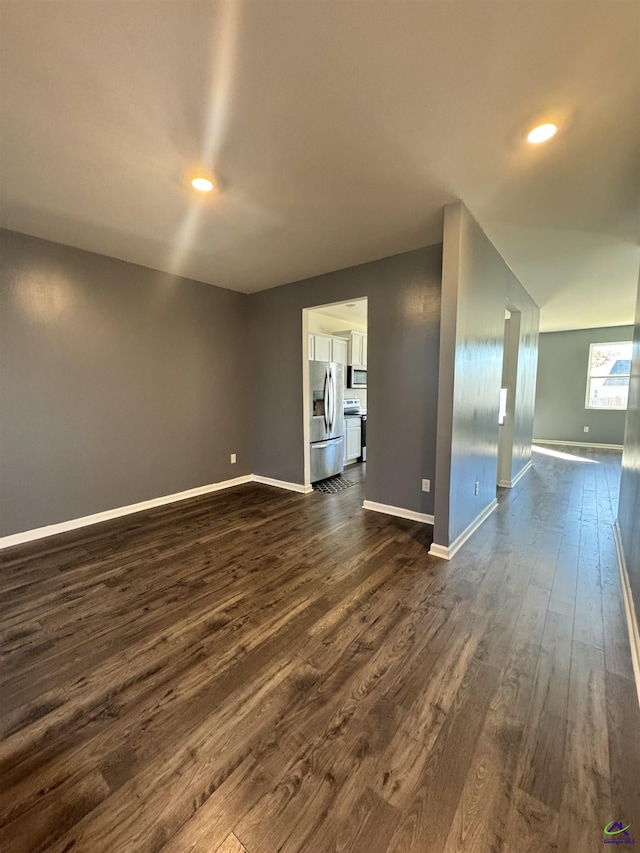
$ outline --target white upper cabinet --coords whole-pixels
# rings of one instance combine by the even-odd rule
[[[315,334],[315,345],[314,360],[319,361],[330,362],[332,359],[332,340],[330,336]]]
[[[348,348],[347,353],[347,364],[359,367],[367,367],[367,334],[365,333],[353,330],[348,330],[337,333],[347,341]]]
[[[347,365],[348,347],[348,343],[346,339],[339,337],[332,337],[331,341],[332,349],[332,361],[340,364]]]
[[[331,362],[347,365],[348,347],[348,341],[342,337],[337,337],[321,334],[309,334],[309,360]]]

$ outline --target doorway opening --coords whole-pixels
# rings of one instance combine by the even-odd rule
[[[516,401],[518,359],[521,321],[521,312],[512,305],[508,304],[505,310],[504,325],[502,374],[500,395],[499,418],[497,481],[497,487],[512,487],[512,471]]]
[[[367,321],[368,301],[365,296],[351,300],[303,309],[303,402],[304,480],[305,488],[331,492],[340,490],[345,480],[361,482],[366,470],[367,447],[368,325]]]

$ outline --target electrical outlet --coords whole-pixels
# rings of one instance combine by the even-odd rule
[[[583,431],[585,432],[583,433],[588,433],[590,429],[589,426],[584,426]]]
[[[431,484],[429,479],[422,479],[422,490],[425,492],[430,492],[431,488]]]
[[[232,453],[230,456],[230,460],[231,464],[235,464],[237,461],[237,457],[236,453]]]
[[[480,484],[478,480],[476,480],[475,483],[474,492],[474,494],[476,497],[479,493],[479,486]]]

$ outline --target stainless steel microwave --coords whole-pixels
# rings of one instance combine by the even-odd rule
[[[366,368],[356,367],[349,365],[347,369],[347,389],[359,389],[367,387],[367,372]]]

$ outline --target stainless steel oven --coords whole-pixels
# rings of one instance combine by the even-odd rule
[[[347,389],[366,389],[367,385],[367,369],[355,366],[349,365],[347,369]]]

